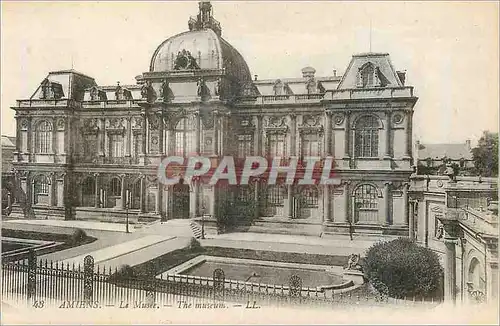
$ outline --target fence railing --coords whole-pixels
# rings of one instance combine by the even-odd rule
[[[263,306],[282,306],[305,305],[318,306],[359,305],[384,305],[393,303],[398,305],[435,304],[435,302],[408,300],[399,300],[380,295],[371,295],[365,291],[363,286],[337,290],[317,288],[302,288],[302,280],[297,276],[292,276],[288,285],[273,285],[227,280],[222,269],[214,270],[212,278],[183,275],[172,275],[143,277],[139,278],[128,275],[123,271],[113,270],[94,264],[94,258],[89,255],[85,257],[83,266],[65,263],[37,260],[34,251],[30,251],[28,259],[20,261],[2,263],[2,300],[16,304],[27,303],[32,306],[40,305],[47,306],[81,305],[77,307],[115,307],[126,305],[145,308],[172,307],[190,303],[194,308],[198,305],[212,304],[240,306],[254,305]]]

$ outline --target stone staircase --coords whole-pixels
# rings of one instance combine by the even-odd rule
[[[190,225],[189,223],[194,238],[198,239],[202,238],[202,232],[203,232],[202,228],[198,223],[194,221],[190,221]]]

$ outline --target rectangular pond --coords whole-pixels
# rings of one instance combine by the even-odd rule
[[[265,284],[282,285],[288,285],[292,275],[298,276],[302,281],[302,286],[314,288],[323,286],[338,285],[345,282],[342,276],[342,267],[338,266],[333,266],[265,261],[224,257],[208,256],[201,255],[163,273],[162,277],[169,275],[189,275],[208,279],[212,279],[215,269],[222,269],[227,280]]]

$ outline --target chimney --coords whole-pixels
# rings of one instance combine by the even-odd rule
[[[471,140],[469,139],[467,139],[466,142],[465,141],[468,150],[471,150]]]
[[[334,69],[333,72],[333,76],[336,77],[337,75],[337,70]]]
[[[405,85],[406,73],[406,71],[398,71],[396,72],[398,76],[398,77],[400,80],[403,86]]]
[[[258,75],[254,75],[254,81],[257,81],[258,79]]]
[[[307,67],[306,67],[301,70],[303,78],[314,78],[316,70],[313,68],[309,66]]]

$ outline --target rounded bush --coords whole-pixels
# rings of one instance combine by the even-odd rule
[[[365,275],[373,286],[380,292],[391,297],[400,298],[408,297],[425,298],[438,298],[442,296],[443,277],[444,273],[436,253],[427,248],[420,246],[406,238],[402,238],[391,241],[377,243],[370,247],[363,262],[363,268]]]
[[[114,276],[118,279],[129,279],[134,278],[137,276],[134,270],[130,265],[126,264],[122,265],[121,265],[118,270]]]
[[[71,234],[69,242],[70,241],[73,244],[78,244],[84,241],[87,237],[87,235],[85,231],[81,229],[77,229]]]

